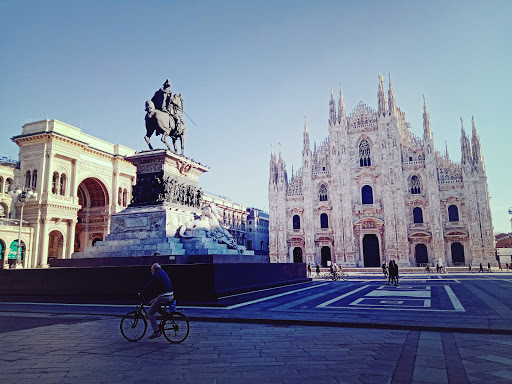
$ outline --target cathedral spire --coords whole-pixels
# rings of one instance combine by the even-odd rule
[[[330,110],[329,125],[333,126],[336,122],[336,116],[335,103],[333,93],[333,88],[331,84],[331,92],[329,106],[330,106]]]
[[[475,164],[482,163],[483,165],[483,157],[482,159],[480,140],[476,130],[476,127],[473,115],[472,117],[472,140],[471,138],[472,144],[472,155],[473,161]]]
[[[303,155],[309,154],[310,152],[310,147],[309,134],[307,126],[307,115],[305,115],[304,131],[303,136]]]
[[[383,116],[387,115],[387,101],[384,89],[383,76],[379,74],[379,80],[378,101],[378,116]]]
[[[338,103],[338,122],[341,123],[341,122],[346,116],[345,105],[342,90],[342,85],[340,81],[340,95]]]
[[[461,116],[460,120],[461,122],[461,162],[463,165],[471,162],[472,158],[471,151],[468,138],[466,135],[463,124],[463,120]]]
[[[428,114],[425,97],[423,94],[424,104],[423,120],[424,136],[424,140],[432,140],[433,138],[430,121],[429,112]]]
[[[448,161],[449,160],[449,156],[447,144],[447,142],[445,139],[445,157]]]
[[[388,93],[389,99],[389,115],[393,115],[396,111],[396,105],[393,87],[392,88],[391,76],[389,72],[389,89]]]

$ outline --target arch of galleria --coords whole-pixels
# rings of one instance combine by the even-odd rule
[[[21,241],[24,268],[46,267],[52,258],[70,258],[74,252],[81,252],[86,247],[93,246],[96,241],[102,241],[108,235],[111,215],[124,209],[130,204],[132,188],[136,180],[136,167],[123,157],[134,155],[136,151],[119,144],[113,144],[84,133],[80,129],[56,120],[43,120],[23,125],[21,134],[11,139],[19,146],[19,163],[0,162],[0,241],[1,268],[6,268],[15,259],[18,235],[21,203],[15,201],[7,192],[14,188],[32,188],[37,194],[37,198],[25,200]],[[205,194],[204,199],[216,204],[239,244],[245,243],[245,225],[248,214],[245,207],[218,196]]]

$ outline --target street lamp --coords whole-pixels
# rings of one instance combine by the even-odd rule
[[[27,199],[37,198],[37,193],[32,190],[33,189],[28,187],[22,190],[19,186],[16,190],[9,191],[9,195],[13,196],[15,198],[21,203],[21,207],[19,225],[19,229],[17,247],[17,252],[16,261],[12,268],[16,268],[15,269],[19,268],[23,268],[23,265],[21,261],[21,240],[22,224],[24,204]]]

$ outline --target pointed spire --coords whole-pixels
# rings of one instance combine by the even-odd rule
[[[433,138],[430,121],[429,115],[426,104],[425,96],[423,94],[424,104],[423,122],[424,134],[424,140],[432,140]]]
[[[329,125],[334,125],[336,122],[336,116],[335,103],[333,93],[333,88],[331,84],[331,92],[329,106],[330,106],[330,110]]]
[[[384,90],[384,86],[383,79],[382,75],[379,74],[379,80],[378,101],[378,116],[383,116],[387,115],[387,101],[386,96]]]
[[[471,138],[472,146],[472,155],[473,161],[475,164],[480,163],[478,162],[483,163],[483,159],[481,153],[481,149],[480,140],[476,130],[476,127],[473,115],[472,117],[472,140]]]
[[[342,85],[340,81],[340,97],[338,103],[338,122],[341,123],[341,120],[345,118],[346,114],[345,109],[345,105],[342,90]]]
[[[305,119],[303,137],[303,156],[311,154],[310,153],[310,147],[309,134],[307,126],[307,115],[305,115]]]
[[[396,111],[396,104],[395,100],[394,91],[392,87],[391,76],[389,72],[389,89],[388,93],[389,99],[389,115],[391,115],[395,113]]]
[[[461,125],[461,163],[463,164],[470,163],[472,159],[471,151],[468,138],[466,135],[463,124],[463,119],[464,118],[460,117]]]
[[[447,142],[445,139],[445,157],[448,161],[449,160],[449,156],[447,144]]]

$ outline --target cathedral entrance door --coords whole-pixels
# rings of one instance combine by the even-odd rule
[[[302,248],[298,247],[295,247],[293,250],[293,262],[296,263],[303,263],[302,252]]]
[[[428,253],[427,248],[425,244],[417,244],[415,247],[415,253],[416,265],[419,267],[426,267],[427,264],[428,266]]]
[[[452,257],[452,261],[454,265],[464,265],[465,263],[464,247],[463,246],[460,242],[454,242],[456,243],[452,243],[451,248]]]
[[[366,234],[363,238],[363,245],[364,267],[380,267],[380,259],[379,244],[377,236],[374,234]]]
[[[321,261],[322,267],[326,267],[328,266],[327,261],[331,261],[331,252],[330,247],[327,246],[323,246],[321,249]]]

